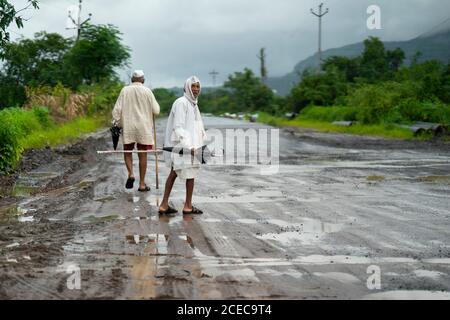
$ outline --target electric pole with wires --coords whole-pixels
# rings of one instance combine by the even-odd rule
[[[82,1],[83,0],[79,0],[79,4],[76,17],[73,17],[73,12],[70,8],[68,11],[68,17],[73,25],[73,27],[69,27],[65,29],[76,29],[77,31],[77,35],[76,42],[80,39],[82,27],[91,20],[92,15],[93,14],[89,13],[89,18],[82,22],[81,21]]]
[[[329,13],[329,9],[328,8],[324,11],[326,12],[322,12],[323,3],[322,2],[319,6],[319,12],[317,13],[312,9],[311,8],[311,13],[319,18],[319,38],[318,42],[319,42],[318,48],[319,66],[320,67],[322,60],[322,17]]]
[[[213,86],[214,88],[216,85],[216,79],[219,74],[220,73],[215,70],[212,71],[208,74],[212,76]]]

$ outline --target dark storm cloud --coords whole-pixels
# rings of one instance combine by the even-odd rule
[[[316,8],[321,1],[311,0],[285,0],[281,1],[265,0],[199,0],[195,1],[173,0],[130,0],[126,1],[84,0],[83,17],[89,12],[93,13],[93,23],[100,24],[113,23],[122,31],[124,43],[133,50],[130,70],[119,70],[123,80],[134,69],[144,69],[149,76],[152,87],[182,86],[184,79],[193,74],[198,75],[207,86],[211,84],[209,73],[213,68],[220,72],[217,82],[223,82],[229,74],[247,67],[258,71],[257,53],[261,47],[266,47],[269,76],[282,75],[291,71],[296,63],[317,51],[317,18],[311,15],[310,8]],[[428,30],[449,16],[450,0],[372,0],[330,0],[324,2],[331,12],[324,17],[323,32],[323,49],[341,46],[360,41],[369,36],[377,36],[385,40],[408,40]],[[42,0],[40,11],[26,13],[30,18],[23,29],[13,31],[29,36],[38,31],[58,32],[68,36],[73,35],[73,31],[65,30],[67,6],[77,4],[77,0]],[[381,7],[382,29],[371,31],[366,27],[367,7],[374,4]],[[20,7],[25,0],[12,1]]]

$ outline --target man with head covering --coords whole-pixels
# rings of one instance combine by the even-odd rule
[[[173,147],[191,151],[191,153],[187,152],[181,155],[176,152],[167,152],[164,154],[166,164],[171,170],[166,182],[164,197],[159,209],[160,214],[176,213],[177,210],[169,206],[169,198],[174,183],[177,177],[186,180],[186,197],[183,212],[185,214],[202,214],[203,212],[192,205],[192,198],[194,186],[194,180],[197,176],[200,169],[200,163],[195,156],[195,150],[203,146],[206,135],[201,115],[198,106],[198,100],[201,90],[200,80],[197,77],[193,76],[186,80],[184,88],[184,95],[176,100],[173,105],[169,116],[166,130],[164,147]]]
[[[136,143],[138,150],[148,151],[153,149],[154,142],[153,131],[153,115],[158,115],[160,112],[160,107],[151,89],[144,86],[145,76],[143,70],[135,70],[132,75],[131,84],[122,89],[112,112],[114,124],[122,128],[124,149],[126,151],[130,151],[134,150]],[[151,191],[145,182],[145,178],[147,167],[147,153],[138,153],[139,163],[140,182],[138,191],[144,192]],[[125,188],[132,189],[135,181],[133,170],[133,158],[132,153],[124,153],[125,162],[128,172],[128,177]]]

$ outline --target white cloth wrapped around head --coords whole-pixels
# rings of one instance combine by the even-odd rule
[[[192,91],[192,84],[197,83],[199,83],[200,87],[199,96],[201,92],[201,85],[200,81],[196,76],[192,76],[185,81],[184,91],[184,95],[189,101],[195,105],[199,104],[198,103],[198,96],[196,99]]]

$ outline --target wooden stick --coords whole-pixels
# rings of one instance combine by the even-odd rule
[[[156,182],[156,188],[158,191],[159,187],[159,180],[158,163],[158,152],[155,152],[155,164]],[[157,143],[156,130],[155,117],[153,113],[153,121],[154,139],[154,149],[157,150]]]

